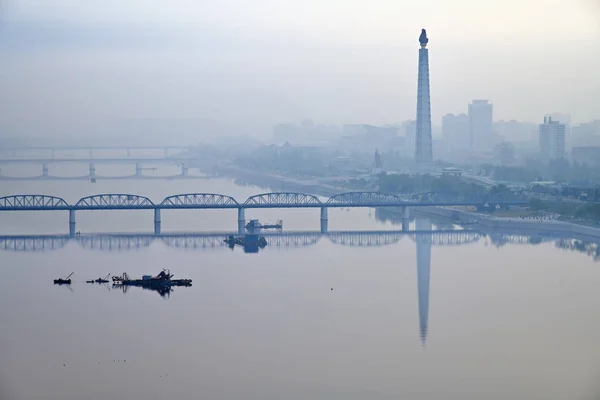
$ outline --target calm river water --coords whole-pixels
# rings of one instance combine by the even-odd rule
[[[0,399],[100,400],[105,399],[428,399],[594,399],[600,397],[600,346],[596,345],[600,332],[600,266],[588,253],[562,250],[552,239],[538,244],[503,244],[486,235],[459,240],[430,236],[349,234],[329,237],[308,233],[273,244],[254,254],[196,240],[187,245],[185,237],[170,241],[133,235],[96,247],[80,239],[43,245],[27,245],[28,251],[16,251],[5,238],[0,250]],[[62,182],[1,182],[0,195],[31,193],[54,194],[72,202],[83,196],[99,193],[136,193],[157,200],[176,193],[207,192],[228,194],[240,200],[269,189],[238,186],[226,179],[207,180]],[[148,211],[91,212],[77,213],[77,228],[84,236],[97,232],[152,233],[154,215]],[[194,279],[192,288],[177,288],[168,296],[134,287],[125,292],[107,285],[86,284],[84,280],[126,272],[131,276],[157,272],[169,267],[176,277]],[[163,232],[235,231],[237,224],[237,212],[231,211],[162,211]],[[67,212],[0,213],[0,235],[67,234]],[[329,231],[394,231],[401,227],[376,217],[375,210],[330,210]],[[319,231],[319,210],[246,211],[246,217],[268,222],[283,219],[285,231]],[[411,223],[411,229],[449,229],[421,218]],[[52,279],[74,272],[72,288],[52,285]]]

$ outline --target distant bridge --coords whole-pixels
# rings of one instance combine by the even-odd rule
[[[107,251],[128,251],[139,250],[150,247],[154,242],[160,242],[168,247],[185,250],[208,250],[228,247],[224,240],[238,232],[228,232],[224,233],[174,234],[163,234],[159,236],[150,234],[91,234],[71,236],[67,235],[20,235],[0,236],[0,250],[23,252],[36,252],[56,250],[63,248],[70,243],[76,243],[84,249]],[[331,243],[343,246],[364,247],[376,247],[396,244],[406,237],[414,241],[425,240],[434,245],[446,246],[451,245],[459,245],[477,242],[481,239],[482,234],[468,230],[437,230],[435,231],[341,231],[324,233],[318,232],[305,232],[263,233],[268,243],[267,248],[291,248],[311,246],[316,244],[323,238],[327,238]]]
[[[187,178],[196,178],[188,176],[189,164],[193,159],[186,157],[133,157],[128,155],[127,157],[115,157],[93,158],[90,153],[90,157],[78,158],[20,158],[16,157],[10,158],[0,158],[0,164],[42,164],[41,175],[24,177],[0,175],[0,180],[51,180],[118,179],[161,179],[158,177],[150,177],[142,175],[144,170],[149,169],[146,165],[178,165],[181,169],[181,174],[170,178],[182,177]],[[65,177],[53,176],[49,174],[49,165],[55,163],[81,163],[89,165],[89,175],[73,177]],[[118,177],[97,176],[96,172],[96,164],[135,164],[135,175]]]
[[[331,243],[342,246],[359,247],[377,247],[397,244],[404,238],[408,237],[412,242],[427,243],[436,246],[457,246],[475,243],[490,238],[495,246],[511,245],[528,245],[556,241],[561,244],[570,243],[559,247],[572,249],[576,247],[570,244],[574,240],[535,235],[529,236],[520,234],[496,233],[485,233],[473,230],[435,230],[431,231],[334,231],[325,233],[310,231],[260,234],[266,238],[268,245],[266,249],[309,247],[315,245],[320,241],[326,239]],[[62,249],[70,243],[74,243],[87,250],[124,252],[142,250],[156,243],[161,243],[169,248],[188,251],[207,251],[228,248],[224,240],[238,232],[223,232],[219,233],[198,233],[188,234],[172,233],[159,235],[145,234],[91,234],[71,236],[67,235],[16,235],[0,236],[0,250],[19,252],[42,252]],[[598,254],[598,244],[578,245],[589,253]]]
[[[156,203],[144,196],[118,193],[93,195],[79,199],[74,205],[59,197],[46,195],[13,195],[0,198],[0,211],[69,211],[70,235],[75,235],[75,212],[83,210],[154,210],[155,235],[161,232],[161,210],[176,209],[238,209],[238,231],[243,234],[245,223],[245,209],[292,208],[318,208],[321,212],[321,231],[327,231],[328,208],[387,207],[400,207],[403,211],[403,230],[408,230],[409,207],[446,206],[467,206],[505,208],[511,205],[524,205],[529,203],[526,199],[508,198],[504,195],[452,200],[430,200],[419,198],[404,198],[398,195],[375,192],[352,192],[337,194],[324,201],[314,195],[294,192],[277,192],[252,195],[241,203],[231,196],[211,193],[191,193],[169,196]]]
[[[186,162],[193,161],[193,159],[186,157],[130,157],[106,157],[96,158],[90,157],[68,158],[20,158],[16,157],[12,158],[0,158],[0,164],[39,164],[68,163],[101,164],[134,164],[138,163],[167,164],[180,164]]]
[[[14,158],[18,158],[18,154],[37,152],[43,152],[48,153],[53,157],[58,152],[87,151],[91,158],[94,151],[121,151],[127,156],[131,156],[133,151],[142,151],[157,150],[162,151],[165,157],[169,155],[169,152],[178,151],[184,151],[189,150],[192,146],[150,146],[128,145],[55,145],[31,146],[5,145],[0,149],[0,153],[10,155]]]

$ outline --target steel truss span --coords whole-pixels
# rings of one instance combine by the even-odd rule
[[[21,209],[26,210],[32,210],[61,209],[69,209],[69,204],[63,199],[58,197],[45,195],[13,195],[0,198],[0,210],[17,210]]]
[[[160,204],[161,207],[178,208],[184,208],[190,206],[201,206],[207,208],[214,207],[218,208],[224,206],[228,206],[232,205],[237,206],[240,204],[232,197],[220,194],[206,193],[190,193],[186,194],[182,194],[166,197]]]
[[[429,198],[424,199],[422,195],[405,199],[397,195],[375,192],[350,192],[333,195],[327,201],[322,201],[316,196],[308,194],[291,192],[276,192],[253,195],[241,203],[231,196],[212,193],[195,193],[179,194],[167,197],[159,203],[155,203],[147,197],[133,194],[99,194],[81,198],[74,204],[70,204],[60,197],[45,195],[14,195],[0,198],[0,211],[55,210],[110,210],[119,209],[124,210],[147,209],[178,209],[279,208],[360,207],[386,207],[467,205],[481,207],[485,205],[492,206],[525,205],[529,203],[527,199],[505,193],[491,197],[483,198],[433,200]]]
[[[276,192],[272,193],[266,193],[250,196],[244,203],[244,205],[284,206],[294,206],[319,205],[323,204],[316,196],[302,193],[288,192]]]
[[[99,194],[81,198],[75,205],[75,209],[125,209],[148,208],[154,208],[154,203],[149,198],[142,196],[131,194]]]
[[[329,198],[326,204],[331,205],[349,206],[356,205],[354,206],[368,205],[373,207],[380,206],[404,206],[409,204],[397,195],[375,192],[348,192],[335,195]]]

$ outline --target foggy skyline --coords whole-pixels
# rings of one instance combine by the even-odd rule
[[[429,37],[432,108],[433,123],[439,125],[443,114],[465,112],[471,99],[484,98],[494,103],[494,120],[511,119],[540,123],[546,113],[559,112],[571,114],[574,124],[599,118],[600,71],[600,5],[592,0],[565,1],[533,0],[529,2],[457,0],[453,2],[433,0],[400,4],[393,0],[299,1],[274,0],[238,1],[106,1],[83,5],[79,2],[31,0],[2,2],[0,53],[4,63],[0,75],[0,97],[4,106],[0,114],[0,135],[73,132],[93,134],[108,129],[120,120],[142,118],[213,120],[230,124],[237,134],[270,130],[271,124],[308,119],[327,124],[357,123],[388,124],[415,118],[418,38],[421,28],[426,28]]]

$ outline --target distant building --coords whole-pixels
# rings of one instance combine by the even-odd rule
[[[492,150],[494,137],[493,126],[493,105],[487,100],[473,100],[471,104],[468,107],[468,113],[470,128],[471,150]]]
[[[405,143],[406,155],[410,156],[410,158],[414,158],[415,153],[414,151],[416,144],[416,120],[410,120],[404,122],[401,126],[401,130],[404,134],[405,138]]]
[[[340,135],[339,127],[315,124],[309,120],[304,120],[300,125],[290,124],[292,123],[273,125],[273,137],[274,141],[279,143],[287,141],[295,145],[320,145],[327,144],[333,139]]]
[[[494,153],[496,162],[504,166],[512,165],[516,162],[515,153],[515,146],[510,142],[505,141],[497,144],[494,148]]]
[[[500,141],[521,142],[537,141],[538,131],[538,126],[534,123],[521,122],[514,120],[507,121],[502,120],[494,122],[493,126],[494,134]]]
[[[441,172],[442,176],[455,176],[459,177],[462,176],[463,172],[464,171],[460,168],[456,167],[444,167]]]
[[[377,147],[388,150],[398,145],[398,126],[385,126],[381,127],[365,124],[347,124],[342,127],[341,147],[346,151],[357,152],[373,152]]]
[[[549,116],[544,118],[544,123],[539,125],[539,147],[541,156],[544,161],[549,161],[555,159],[560,159],[565,157],[565,125],[557,121],[552,120]]]
[[[442,117],[442,134],[446,150],[450,151],[470,149],[471,145],[469,116],[465,114],[448,114]]]
[[[573,161],[582,164],[587,164],[591,166],[595,166],[600,165],[600,146],[582,146],[578,147],[573,147],[571,153]]]
[[[573,127],[572,130],[571,143],[572,147],[581,146],[588,146],[592,145],[595,146],[600,145],[600,120],[597,120],[585,123]]]
[[[374,153],[374,163],[373,174],[379,174],[384,171],[383,170],[383,165],[381,157],[381,155],[377,149],[376,149]]]
[[[569,115],[557,112],[546,114],[546,117],[550,118],[554,121],[556,121],[565,125],[565,152],[568,154],[572,146],[571,139],[571,116]]]

